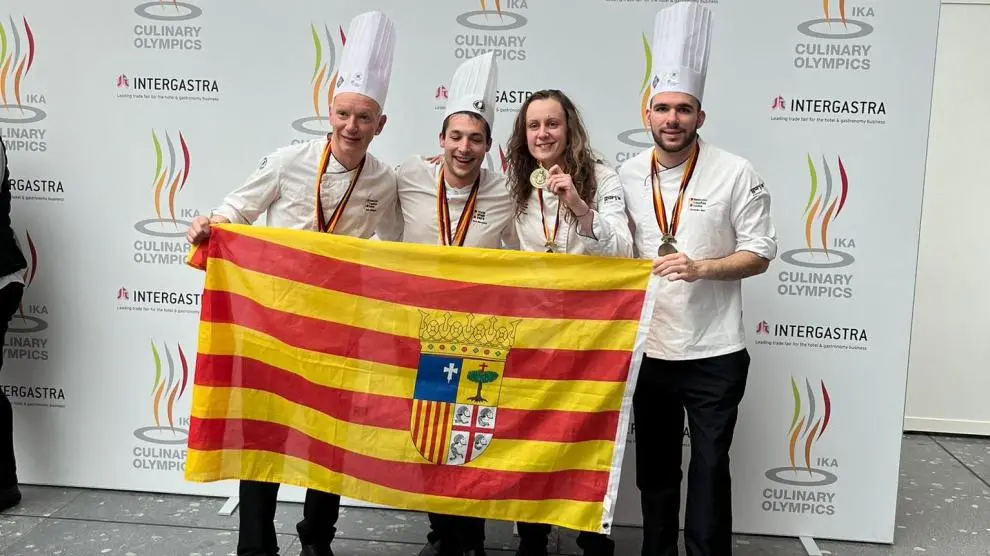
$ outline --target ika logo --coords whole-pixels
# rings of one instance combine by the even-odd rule
[[[325,135],[331,131],[329,119],[334,92],[337,86],[338,73],[335,69],[337,61],[336,47],[328,27],[324,25],[322,38],[315,26],[311,24],[310,28],[314,51],[314,65],[312,74],[310,78],[313,115],[295,120],[292,124],[293,129],[306,134],[318,136]],[[342,49],[346,42],[346,36],[342,28],[338,26],[338,31]],[[327,110],[327,117],[322,116],[321,107],[324,99]]]
[[[48,314],[46,305],[29,304],[26,312],[23,296],[18,311],[12,318],[8,326],[8,332],[16,334],[30,334],[45,331],[48,327],[48,323],[39,316]],[[33,283],[37,274],[39,263],[38,250],[29,230],[25,230],[26,241],[19,244],[27,246],[27,252],[24,253],[27,264],[22,277],[26,293]]]
[[[849,189],[849,179],[842,158],[838,156],[834,169],[823,155],[820,168],[824,182],[824,191],[819,186],[819,171],[809,153],[807,160],[810,183],[809,194],[803,215],[805,248],[788,251],[781,255],[782,260],[793,265],[811,268],[835,268],[847,266],[855,261],[853,255],[836,248],[855,248],[854,239],[834,238],[829,237],[829,228],[842,212],[847,200]],[[834,183],[836,170],[838,174],[838,184]]]
[[[422,311],[419,338],[421,346],[410,424],[411,441],[424,459],[438,465],[463,465],[478,459],[495,440],[496,424],[501,386],[506,359],[512,347],[518,322],[493,317],[475,320],[477,316],[455,317],[450,315]]]
[[[851,39],[864,37],[870,35],[874,30],[873,26],[861,20],[847,18],[846,0],[822,0],[822,18],[814,19],[802,23],[797,27],[800,32],[810,37],[824,39]],[[852,7],[852,17],[873,17],[875,13],[873,7]]]
[[[460,25],[472,29],[488,31],[503,31],[521,28],[527,24],[527,19],[519,13],[501,10],[503,2],[509,7],[515,9],[527,8],[526,0],[494,0],[493,10],[488,10],[488,0],[480,0],[480,10],[471,11],[458,15],[456,20]]]
[[[203,12],[201,8],[192,4],[185,2],[179,2],[175,0],[160,0],[156,2],[154,1],[139,4],[135,9],[135,13],[144,18],[156,21],[173,22],[192,20],[201,16]]]
[[[627,130],[620,133],[617,137],[620,142],[628,146],[640,149],[651,148],[654,144],[647,115],[652,89],[650,78],[652,73],[652,52],[650,43],[645,33],[641,33],[641,40],[644,53],[645,71],[639,90],[639,103],[641,127]],[[616,158],[620,163],[639,153],[619,153]]]
[[[167,369],[163,367],[162,353],[152,339],[151,352],[154,365],[154,378],[151,393],[151,408],[155,425],[140,428],[134,431],[135,437],[143,441],[156,444],[172,445],[185,444],[188,436],[188,430],[180,426],[188,426],[188,418],[178,419],[178,426],[174,413],[175,403],[182,398],[188,384],[189,366],[181,345],[176,343],[174,352],[166,343],[162,344]],[[176,360],[178,356],[178,367]]]
[[[838,464],[834,459],[821,457],[814,458],[815,447],[827,430],[831,419],[832,411],[832,401],[825,383],[821,381],[818,393],[806,378],[806,399],[802,401],[802,394],[793,376],[791,382],[793,401],[793,412],[787,438],[788,455],[789,466],[768,470],[765,475],[769,480],[782,484],[805,487],[830,485],[838,481],[838,477],[826,468],[835,469]]]
[[[472,31],[454,35],[454,44],[453,55],[455,59],[466,60],[491,51],[497,60],[505,62],[521,62],[527,59],[526,41],[528,37],[518,31],[528,23],[527,19],[520,11],[529,9],[526,0],[488,0],[480,0],[480,10],[466,12],[456,16],[459,27]]]
[[[34,34],[26,18],[22,18],[22,25],[19,29],[11,16],[6,24],[0,20],[0,103],[0,123],[24,124],[37,122],[46,118],[47,114],[35,105],[47,103],[43,95],[23,94],[22,88],[28,78],[36,57],[36,44]]]
[[[155,166],[154,177],[151,183],[156,218],[143,220],[135,224],[135,229],[143,234],[161,237],[184,237],[187,229],[191,224],[191,218],[196,215],[188,209],[179,212],[183,219],[176,218],[175,197],[182,190],[189,176],[191,165],[191,156],[185,137],[179,131],[177,144],[166,130],[162,141],[157,133],[152,130],[152,140],[155,156]],[[163,217],[163,207],[167,209],[167,218]]]

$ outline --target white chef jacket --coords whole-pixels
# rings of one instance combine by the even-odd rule
[[[597,194],[590,207],[593,212],[592,236],[582,235],[577,220],[569,220],[567,206],[560,206],[560,222],[555,242],[554,252],[600,256],[633,257],[632,241],[622,185],[615,171],[599,161],[594,168],[597,185]],[[523,251],[545,252],[547,248],[537,191],[534,189],[527,202],[516,220],[516,231]],[[548,235],[553,236],[554,225],[557,220],[558,198],[547,190],[543,194],[544,215]]]
[[[396,170],[398,200],[395,206],[396,218],[383,221],[376,235],[383,240],[424,244],[441,245],[437,201],[437,184],[440,164],[431,164],[421,157],[412,157],[403,162]],[[518,249],[518,242],[512,221],[515,213],[515,204],[510,195],[503,175],[482,169],[478,193],[473,214],[463,245],[473,247]],[[450,220],[451,235],[455,234],[463,210],[470,195],[472,187],[455,188],[447,184],[446,191]]]
[[[268,226],[289,229],[316,230],[316,180],[323,151],[328,139],[324,137],[280,148],[264,158],[242,186],[226,196],[223,203],[212,212],[225,217],[233,223],[252,224],[262,213],[266,214]],[[335,229],[336,234],[365,238],[371,237],[382,218],[393,217],[396,192],[395,174],[392,169],[369,153],[358,181]],[[346,191],[357,169],[348,172],[332,155],[322,180],[321,197],[326,223],[330,218]]]
[[[762,179],[748,161],[706,142],[702,143],[693,178],[686,191],[675,246],[693,260],[724,258],[738,251],[749,251],[771,261],[777,253],[776,232],[770,215],[771,197]],[[745,348],[745,338],[742,307],[741,281],[700,280],[690,283],[659,278],[654,310],[646,345],[647,356],[668,360],[690,360],[728,354]],[[633,235],[636,257],[657,259],[661,236],[655,213],[650,173],[652,148],[622,164],[618,172],[625,191],[627,207],[634,228]],[[686,163],[677,167],[660,171],[662,195],[669,223]]]

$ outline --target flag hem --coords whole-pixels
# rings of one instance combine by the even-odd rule
[[[599,533],[607,535],[611,532],[625,452],[628,429],[632,411],[632,402],[645,349],[645,345],[652,318],[658,282],[657,277],[651,273],[650,279],[644,294],[644,302],[631,356],[629,373],[624,391],[616,433],[611,469],[606,494],[602,505],[603,511]]]

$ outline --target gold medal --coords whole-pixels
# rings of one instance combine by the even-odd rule
[[[547,170],[541,165],[531,173],[530,178],[530,182],[533,187],[538,189],[542,189],[545,187],[549,174]]]

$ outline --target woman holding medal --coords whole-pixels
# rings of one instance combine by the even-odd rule
[[[508,145],[508,186],[517,205],[516,230],[523,251],[627,257],[632,257],[632,243],[621,184],[616,173],[592,152],[586,131],[575,104],[560,90],[544,90],[536,92],[525,101],[516,119]]]
[[[527,251],[621,257],[632,257],[633,251],[622,186],[615,171],[594,155],[589,144],[588,136],[574,103],[560,90],[537,91],[525,101],[516,119],[508,145],[508,186],[517,205],[515,225],[521,249]],[[517,523],[520,540],[517,556],[546,556],[550,526],[545,524]],[[581,531],[577,541],[585,556],[613,556],[615,542],[603,535]]]

